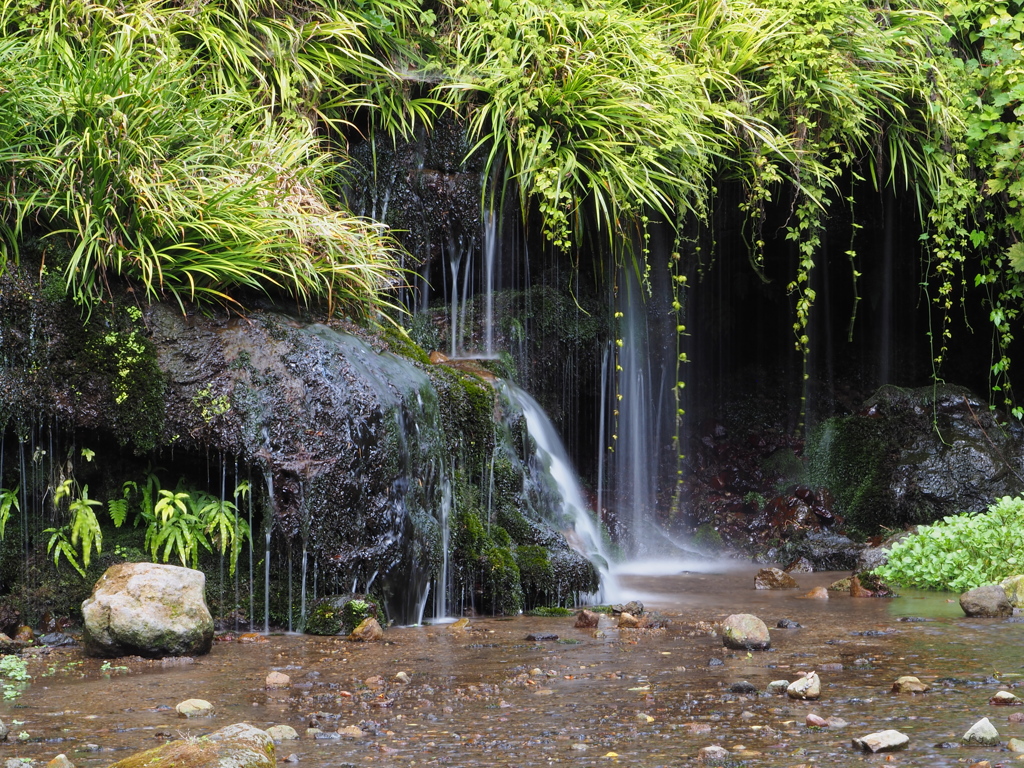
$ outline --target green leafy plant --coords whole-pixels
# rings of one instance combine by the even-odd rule
[[[90,563],[93,549],[97,552],[102,552],[102,531],[94,507],[102,507],[102,502],[88,497],[88,485],[83,486],[75,495],[76,482],[70,478],[64,480],[53,492],[53,506],[59,510],[66,499],[70,521],[64,526],[46,529],[43,533],[50,533],[50,538],[47,547],[47,553],[53,555],[54,563],[58,568],[61,558],[66,559],[83,578]]]
[[[11,516],[12,510],[20,511],[20,502],[18,496],[20,485],[12,489],[0,489],[0,540],[4,539],[7,525]]]
[[[27,682],[31,679],[25,662],[19,655],[7,654],[0,657],[0,689],[5,700],[11,700],[17,698],[25,688]]]
[[[982,514],[963,514],[946,517],[932,525],[920,526],[917,533],[895,543],[890,549],[888,562],[873,572],[884,581],[909,587],[943,590],[961,591],[996,582],[1024,571],[1024,499],[1017,497],[1003,497]]]

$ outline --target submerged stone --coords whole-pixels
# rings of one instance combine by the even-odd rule
[[[852,742],[855,749],[873,753],[898,751],[907,747],[909,743],[909,737],[893,729],[890,729],[870,734],[860,738],[854,738]]]
[[[750,614],[734,614],[727,617],[723,623],[722,628],[723,643],[726,647],[736,649],[763,650],[770,648],[771,641],[768,629],[764,622],[757,617]]]

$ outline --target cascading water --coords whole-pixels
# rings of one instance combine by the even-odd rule
[[[526,420],[529,435],[535,444],[535,451],[529,467],[535,481],[550,486],[555,502],[552,508],[534,510],[548,518],[548,522],[563,534],[570,545],[592,562],[599,571],[601,584],[600,593],[591,597],[599,602],[612,602],[618,599],[618,584],[612,572],[612,558],[596,517],[584,500],[583,494],[567,453],[553,425],[535,399],[522,389],[508,382],[501,382],[500,387],[502,394],[522,410]]]

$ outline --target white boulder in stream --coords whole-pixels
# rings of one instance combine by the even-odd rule
[[[732,649],[765,650],[770,647],[771,641],[767,626],[757,617],[750,614],[734,614],[727,617],[722,624],[722,634],[724,646]]]
[[[206,654],[211,648],[214,630],[213,620],[205,600],[205,575],[200,571],[177,566],[148,563],[122,563],[110,567],[94,586],[92,594],[82,605],[84,621],[84,643],[87,654],[102,657],[137,655],[151,658]]]
[[[961,740],[964,745],[998,746],[1000,742],[1000,736],[996,729],[986,717],[975,723],[964,735]]]
[[[870,734],[866,736],[852,740],[854,748],[867,752],[875,753],[896,751],[905,748],[909,743],[909,737],[898,731],[890,729]]]

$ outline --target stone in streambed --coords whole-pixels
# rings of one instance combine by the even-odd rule
[[[798,588],[798,584],[792,576],[777,568],[772,567],[759,570],[755,577],[755,589],[791,589]]]
[[[352,632],[347,639],[362,642],[373,642],[381,640],[384,636],[384,632],[377,620],[373,617],[366,617]]]
[[[917,677],[911,676],[900,676],[893,684],[891,689],[893,693],[923,693],[929,691],[930,687],[920,681]]]
[[[995,618],[1009,616],[1012,612],[1012,607],[1002,586],[998,585],[986,585],[969,590],[961,595],[959,599],[960,605],[966,615],[972,617],[980,617]]]
[[[1000,742],[999,733],[991,723],[988,718],[982,718],[971,727],[962,737],[961,742],[966,745],[998,746]]]
[[[1024,740],[1019,739],[1015,738],[1011,738],[1007,744],[1007,748],[1010,752],[1019,753],[1024,753]]]
[[[891,729],[870,734],[861,738],[856,738],[852,740],[853,747],[859,750],[873,753],[897,751],[905,748],[909,743],[909,737],[895,730]]]
[[[1013,608],[1024,610],[1024,575],[1015,575],[1004,580],[999,584],[1003,588],[1008,600]]]
[[[708,746],[699,749],[697,757],[701,762],[708,763],[723,761],[730,758],[730,752],[726,749],[720,746]]]
[[[781,695],[785,694],[791,682],[787,680],[776,680],[771,682],[766,686],[765,693],[771,695]]]
[[[575,621],[574,628],[598,628],[600,614],[584,609],[578,613]]]
[[[169,656],[192,656],[208,653],[212,645],[214,630],[213,620],[205,600],[205,574],[200,571],[178,566],[149,563],[120,563],[110,567],[97,582],[90,597],[81,604],[85,626],[83,638],[86,653],[93,656],[108,657],[138,655],[150,658]]]
[[[750,614],[734,614],[727,617],[722,625],[723,644],[730,649],[763,650],[770,648],[771,641],[767,626],[757,617]]]
[[[171,741],[149,750],[135,754],[113,764],[109,768],[207,768],[275,768],[276,764],[274,742],[267,733],[247,723],[238,723],[218,730],[203,738],[193,738]]]
[[[277,671],[273,671],[266,676],[265,684],[267,689],[277,689],[290,687],[291,682],[291,678],[286,674]]]
[[[990,698],[989,703],[990,705],[999,706],[1019,706],[1024,704],[1024,701],[1008,691],[1002,690],[997,692]]]
[[[814,713],[810,713],[805,717],[805,722],[808,727],[824,728],[829,726],[829,722],[824,718]]]
[[[273,739],[275,743],[288,740],[296,740],[300,737],[297,732],[292,726],[286,725],[274,725],[266,729],[267,734]]]
[[[60,754],[55,757],[46,763],[46,768],[75,768],[74,763],[64,754]]]
[[[623,628],[631,629],[640,627],[641,623],[640,619],[630,613],[624,611],[618,614],[618,626],[621,630]]]
[[[820,696],[820,679],[816,672],[811,671],[789,685],[786,690],[787,695],[792,699],[803,700],[817,700]]]
[[[188,699],[178,704],[175,709],[179,716],[188,718],[197,717],[205,717],[214,715],[214,706],[208,701],[200,699]]]
[[[819,586],[814,588],[802,596],[804,599],[822,599],[827,600],[829,597],[827,589],[823,586]]]

